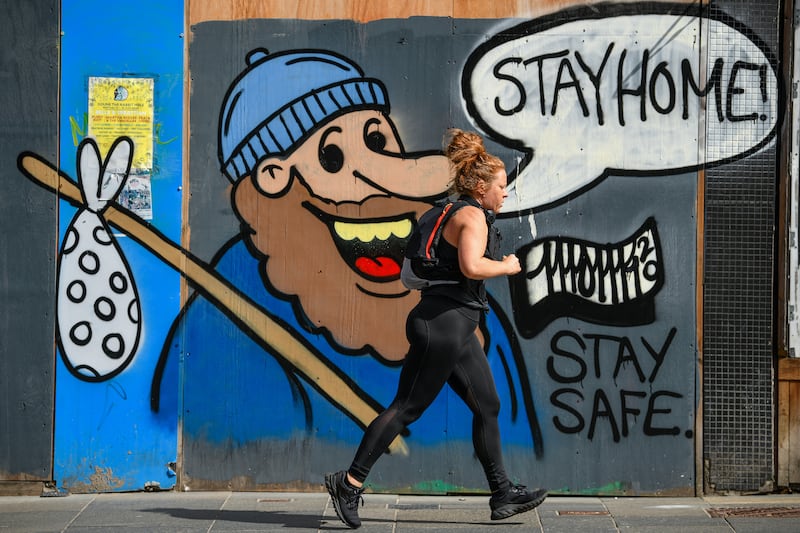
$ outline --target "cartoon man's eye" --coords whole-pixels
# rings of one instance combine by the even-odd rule
[[[367,147],[372,151],[376,152],[380,152],[384,151],[387,143],[387,140],[384,134],[379,131],[374,131],[370,132],[365,132],[365,143]]]
[[[324,170],[330,173],[335,173],[340,171],[344,165],[344,155],[340,147],[334,144],[327,144],[329,145],[320,146],[318,155],[320,163]]]
[[[364,130],[364,141],[367,148],[372,151],[380,153],[386,151],[387,139],[385,134],[380,131],[381,122],[375,119],[370,119],[365,123]]]

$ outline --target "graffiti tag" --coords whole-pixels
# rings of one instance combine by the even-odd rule
[[[664,278],[661,247],[654,218],[649,218],[632,236],[616,244],[599,244],[568,237],[555,237],[538,239],[518,250],[523,273],[510,279],[515,322],[522,336],[532,338],[556,317],[569,316],[593,322],[614,325],[638,325],[652,322],[654,318],[654,297],[662,287]]]

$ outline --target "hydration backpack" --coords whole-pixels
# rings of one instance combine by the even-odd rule
[[[459,209],[468,205],[480,206],[477,202],[460,199],[455,201],[446,200],[436,204],[421,216],[408,242],[401,272],[401,280],[405,287],[411,289],[421,289],[439,284],[458,284],[463,277],[457,264],[448,264],[441,262],[438,256],[438,246],[444,225]],[[491,224],[490,220],[487,212],[487,221]]]

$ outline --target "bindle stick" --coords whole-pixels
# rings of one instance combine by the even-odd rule
[[[366,427],[379,414],[343,380],[257,305],[230,285],[225,279],[203,262],[186,253],[182,248],[126,212],[115,209],[113,205],[109,205],[101,214],[111,224],[122,230],[146,247],[176,270],[190,282],[206,291],[209,298],[214,304],[233,313],[265,343],[273,348],[272,353],[286,361],[308,380],[325,393],[332,403]],[[80,207],[84,206],[82,195],[77,185],[66,175],[35,154],[26,152],[19,157],[19,168],[30,179],[68,199]],[[399,435],[390,446],[390,452],[408,455],[408,447]]]

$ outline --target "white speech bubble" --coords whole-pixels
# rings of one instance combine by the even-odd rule
[[[775,134],[778,117],[778,86],[775,71],[766,48],[745,35],[734,21],[666,13],[641,14],[642,6],[616,6],[574,10],[536,19],[499,34],[476,49],[466,63],[461,84],[467,110],[479,126],[500,143],[534,155],[517,176],[503,210],[507,213],[541,209],[581,193],[610,172],[629,175],[659,175],[693,170],[740,158],[764,146]]]

